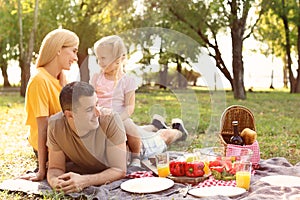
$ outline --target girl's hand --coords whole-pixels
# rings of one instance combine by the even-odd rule
[[[97,107],[98,110],[100,114],[100,116],[110,115],[112,113],[112,109],[108,108],[101,107]]]
[[[62,71],[61,71],[58,77],[58,79],[60,83],[60,84],[63,88],[67,83],[67,81],[65,73]]]

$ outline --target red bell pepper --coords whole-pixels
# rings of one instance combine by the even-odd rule
[[[204,163],[200,161],[201,162],[190,162],[186,163],[185,170],[185,172],[186,176],[191,177],[198,177],[203,176],[205,172],[204,171],[203,169],[205,165],[204,164]]]
[[[169,165],[170,171],[170,173],[174,176],[185,176],[185,168],[186,162],[184,161],[180,161],[172,160],[174,161],[170,161]]]

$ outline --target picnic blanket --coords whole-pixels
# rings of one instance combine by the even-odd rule
[[[300,162],[293,166],[283,157],[276,157],[265,160],[261,160],[260,164],[260,168],[255,171],[255,175],[252,177],[250,190],[240,196],[234,197],[218,196],[203,198],[202,199],[219,199],[223,200],[238,199],[252,200],[263,199],[300,200],[300,185],[288,186],[276,186],[260,180],[263,177],[274,175],[288,175],[300,177]],[[143,168],[135,167],[128,168],[128,173],[127,177],[109,184],[100,186],[93,186],[86,188],[80,193],[74,193],[69,195],[74,198],[85,197],[88,199],[97,199],[101,200],[110,199],[183,199],[182,194],[176,192],[180,188],[184,187],[184,185],[180,183],[175,183],[174,186],[164,191],[150,194],[135,194],[124,191],[119,186],[125,181],[131,178],[146,177],[153,175],[150,173],[146,173]],[[34,182],[17,179],[15,180],[5,180],[0,185],[0,190],[17,191],[40,195],[51,194],[52,191],[46,180],[39,182]],[[192,199],[197,198],[189,194],[186,199]]]

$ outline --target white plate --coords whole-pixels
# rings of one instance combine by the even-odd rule
[[[166,178],[154,177],[143,177],[145,178],[141,178],[131,179],[122,183],[120,187],[124,190],[128,192],[137,193],[153,193],[162,191],[167,189],[173,186],[174,185],[174,181],[170,179]]]
[[[246,190],[242,188],[230,186],[212,186],[210,187],[205,187],[197,188],[189,190],[189,194],[190,194],[197,197],[207,197],[220,195],[224,196],[233,197],[239,195],[240,195],[246,192]]]
[[[269,183],[270,185],[277,186],[282,186],[289,187],[300,186],[300,177],[295,176],[279,175],[272,175],[274,176],[269,176],[263,177],[260,179],[261,181]]]

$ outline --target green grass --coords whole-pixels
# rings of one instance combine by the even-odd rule
[[[135,112],[132,118],[138,124],[146,124],[150,122],[152,114],[157,113],[165,116],[169,125],[172,118],[178,117],[183,119],[186,127],[190,134],[189,139],[185,142],[177,143],[171,146],[170,149],[191,151],[193,148],[197,148],[209,145],[220,145],[216,134],[219,127],[219,120],[221,113],[225,107],[236,104],[243,105],[249,108],[254,114],[256,122],[256,126],[262,159],[274,157],[285,157],[293,164],[300,162],[300,94],[291,94],[286,91],[260,91],[247,94],[247,100],[234,100],[232,92],[216,92],[210,93],[207,89],[196,88],[184,90],[152,90],[141,88],[136,95],[136,107]],[[11,93],[1,93],[0,104],[0,170],[0,182],[20,175],[27,171],[35,168],[35,159],[31,148],[28,144],[26,139],[28,128],[25,124],[24,98],[19,97],[19,93],[9,92]],[[21,193],[9,193],[5,191],[0,193],[0,199],[55,199],[58,197],[54,195],[39,197],[32,195],[25,195]]]

